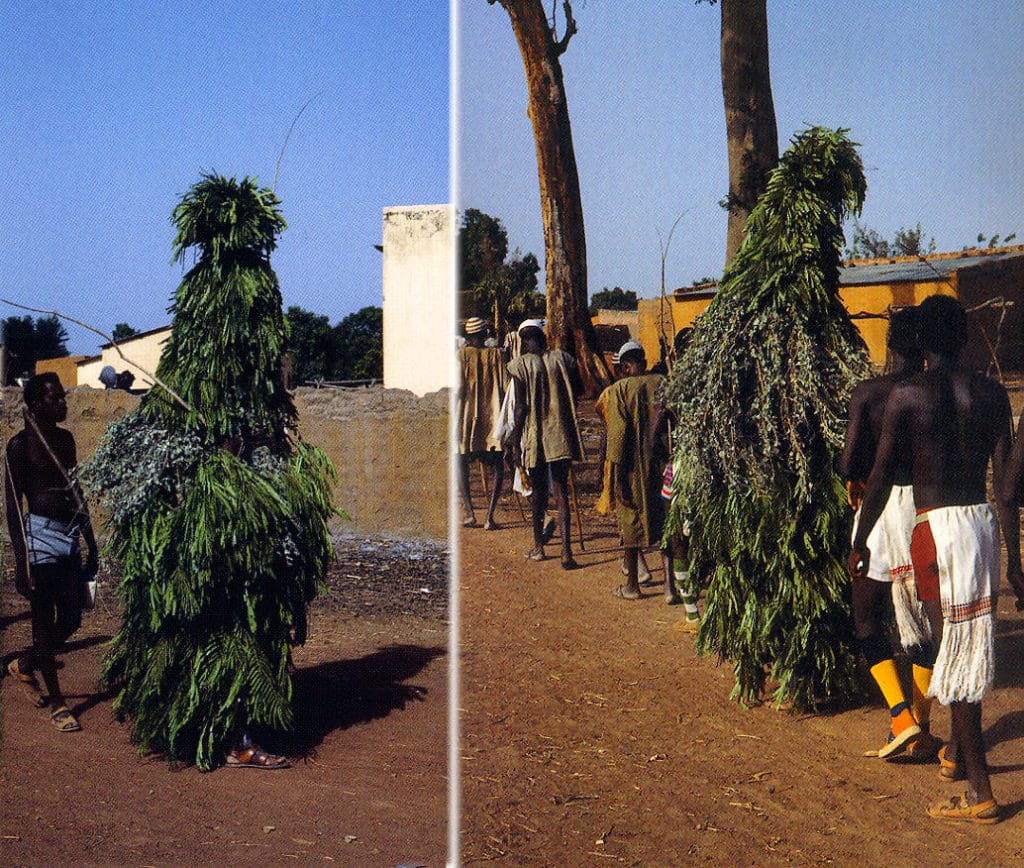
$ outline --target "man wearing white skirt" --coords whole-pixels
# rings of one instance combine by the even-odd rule
[[[860,522],[852,546],[849,569],[854,577],[867,575],[872,555],[866,539],[886,505],[898,466],[909,462],[917,517],[911,548],[918,597],[923,603],[939,646],[929,693],[951,709],[951,737],[941,756],[943,780],[968,779],[968,791],[929,806],[928,813],[932,818],[987,824],[999,822],[1001,811],[992,794],[982,738],[981,701],[991,688],[994,674],[994,609],[1000,570],[998,529],[1001,525],[1008,554],[1008,579],[1019,596],[1024,594],[1024,575],[1021,571],[1018,512],[1004,479],[1013,438],[1009,398],[1001,385],[981,375],[959,368],[959,355],[967,340],[966,313],[955,298],[935,295],[919,305],[918,335],[927,370],[897,385],[887,401],[875,461],[866,484]],[[986,500],[986,472],[991,458],[1000,524]]]
[[[927,695],[934,662],[935,647],[922,605],[916,597],[910,547],[915,518],[910,463],[901,462],[894,472],[892,489],[884,509],[866,540],[872,557],[866,575],[852,577],[852,603],[858,648],[888,707],[891,721],[885,744],[866,754],[889,759],[909,749],[911,758],[924,762],[933,759],[943,743],[929,732],[931,700]],[[847,482],[849,503],[855,510],[854,537],[860,520],[860,507],[865,481],[873,466],[887,400],[896,385],[923,371],[923,358],[917,343],[917,307],[906,307],[891,316],[887,337],[888,357],[886,373],[859,383],[851,394],[845,443],[839,470]],[[878,612],[890,596],[902,645],[912,659],[912,688],[909,702]]]

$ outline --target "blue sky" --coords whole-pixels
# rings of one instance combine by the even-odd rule
[[[781,150],[798,130],[816,124],[849,128],[864,160],[869,191],[861,221],[891,239],[898,228],[920,223],[941,250],[958,250],[983,233],[1016,233],[1024,244],[1024,163],[1020,135],[1024,127],[1024,51],[1024,8],[1018,4],[932,0],[894,5],[870,0],[855,4],[830,0],[811,4],[768,1],[771,76]],[[578,0],[573,4],[579,29],[562,60],[580,177],[586,226],[590,292],[617,285],[650,298],[660,291],[659,231],[664,239],[678,216],[684,212],[669,249],[666,280],[669,289],[722,273],[726,217],[717,203],[726,194],[728,173],[719,63],[720,13],[718,7],[692,2],[653,3],[634,0]],[[506,12],[484,0],[459,0],[457,45],[459,124],[458,178],[460,207],[475,207],[504,220],[512,245],[544,257],[533,138],[526,112],[525,74]]]
[[[255,177],[272,187],[278,155],[293,118],[307,100],[314,98],[294,128],[276,186],[288,226],[272,259],[286,301],[327,315],[333,323],[365,305],[381,305],[381,209],[388,206],[449,202],[449,0],[396,0],[286,4],[258,0],[203,3],[152,2],[42,3],[5,0],[0,28],[4,48],[0,65],[2,160],[0,164],[0,278],[4,296],[37,307],[59,309],[108,331],[119,321],[145,331],[168,323],[166,308],[183,272],[171,264],[171,209],[204,171]],[[69,350],[91,354],[102,340],[69,323]],[[1,305],[0,317],[23,313]]]

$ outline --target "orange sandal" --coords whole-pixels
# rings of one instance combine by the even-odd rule
[[[969,803],[967,793],[961,796],[954,796],[946,800],[935,803],[927,808],[927,815],[932,818],[953,821],[962,821],[988,825],[998,823],[1000,819],[1000,808],[993,798],[973,805]]]
[[[961,781],[965,779],[966,775],[958,762],[954,760],[949,760],[946,755],[946,748],[943,748],[938,755],[940,765],[938,776],[941,781],[949,783]]]

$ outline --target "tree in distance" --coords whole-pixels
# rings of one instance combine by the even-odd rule
[[[2,385],[11,385],[17,378],[30,375],[34,372],[36,362],[40,360],[65,357],[69,355],[66,344],[68,335],[59,319],[53,315],[42,316],[37,319],[27,316],[9,316],[0,322],[0,341],[4,345],[8,359],[6,368],[7,382]]]
[[[460,287],[463,293],[462,316],[478,316],[490,322],[499,339],[523,319],[544,314],[544,297],[537,292],[537,276],[539,265],[533,253],[521,254],[518,249],[509,255],[507,232],[500,219],[471,208],[463,212],[459,230]]]
[[[140,333],[127,323],[122,322],[115,325],[112,331],[111,336],[115,343],[119,343],[132,337]]]
[[[625,291],[619,287],[609,289],[606,287],[591,296],[589,312],[594,317],[599,309],[626,311],[638,310],[638,298],[635,291]]]

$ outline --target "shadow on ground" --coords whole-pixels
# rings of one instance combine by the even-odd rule
[[[332,661],[300,669],[293,675],[295,730],[287,733],[271,732],[259,734],[267,748],[292,756],[310,754],[333,731],[384,717],[414,701],[423,701],[428,693],[424,687],[403,683],[418,674],[434,659],[446,653],[445,648],[408,645],[390,645],[359,659]]]

